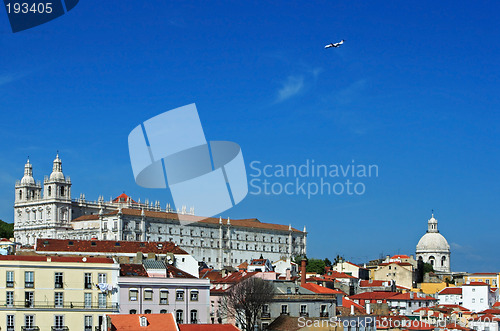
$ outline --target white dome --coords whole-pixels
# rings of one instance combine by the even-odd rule
[[[65,179],[64,175],[62,171],[62,162],[57,153],[56,159],[53,162],[53,170],[49,177],[50,181],[56,181],[60,180],[64,181]]]
[[[51,181],[56,180],[64,180],[65,178],[63,173],[61,172],[52,172],[49,178]]]
[[[446,239],[438,232],[427,232],[419,241],[416,248],[416,253],[431,252],[445,252],[450,253],[450,247]]]
[[[35,179],[31,176],[26,176],[25,174],[21,180],[21,184],[26,185],[35,185]]]

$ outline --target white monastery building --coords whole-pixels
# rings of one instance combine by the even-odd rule
[[[110,201],[104,201],[102,196],[96,201],[87,201],[82,193],[79,199],[71,199],[71,179],[62,173],[62,162],[58,155],[53,163],[52,173],[44,179],[43,185],[34,179],[32,165],[29,160],[25,163],[24,176],[15,186],[14,223],[14,236],[16,241],[24,245],[34,245],[37,238],[70,239],[88,240],[94,238],[102,240],[151,241],[168,241],[176,243],[200,261],[204,261],[207,265],[219,268],[226,266],[236,266],[243,262],[263,257],[272,261],[306,254],[306,228],[302,231],[286,225],[263,223],[256,219],[242,219],[234,220],[218,218],[207,218],[194,215],[194,207],[187,213],[185,207],[176,212],[168,204],[166,209],[161,209],[160,203],[138,202],[123,194]]]

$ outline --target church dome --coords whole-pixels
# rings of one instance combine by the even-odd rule
[[[439,233],[437,226],[438,221],[437,221],[432,214],[432,218],[428,220],[428,229],[426,233],[422,236],[417,245],[416,249],[416,253],[431,252],[441,252],[450,253],[450,247],[447,241],[444,236]]]
[[[420,252],[430,251],[435,252],[450,252],[450,247],[447,241],[444,236],[439,233],[430,233],[428,232],[420,239],[418,243],[416,248],[417,254]]]
[[[56,159],[53,162],[53,170],[49,177],[50,181],[60,181],[60,180],[64,181],[65,179],[64,175],[62,172],[62,162],[57,153]]]
[[[25,168],[24,175],[21,180],[21,184],[24,185],[35,185],[35,180],[33,176],[32,166],[28,158],[26,165],[25,163]]]

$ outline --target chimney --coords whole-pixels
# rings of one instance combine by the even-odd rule
[[[354,305],[351,305],[351,310],[350,314],[353,315],[354,315]]]
[[[288,282],[291,278],[291,273],[290,268],[287,268],[286,271],[286,279]]]
[[[301,286],[305,284],[306,282],[306,259],[303,258],[301,261]]]
[[[413,300],[414,298],[414,292],[410,292],[410,299]]]
[[[370,312],[371,308],[370,310],[371,306],[370,308],[370,303],[367,303],[366,306],[366,313],[369,315],[371,311]]]

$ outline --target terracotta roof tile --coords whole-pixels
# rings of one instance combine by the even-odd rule
[[[238,331],[241,329],[239,329],[235,326],[231,324],[180,324],[179,326],[179,330],[182,331]]]
[[[460,287],[448,287],[443,289],[437,294],[442,295],[462,295],[462,288]]]
[[[124,314],[108,315],[111,320],[112,330],[123,331],[134,331],[138,330],[157,331],[178,331],[177,325],[175,321],[172,312],[167,314]],[[147,326],[143,327],[140,326],[140,317],[146,316],[148,324]]]
[[[461,285],[464,286],[488,286],[490,285],[484,282],[471,282],[469,283]]]
[[[354,300],[383,300],[391,298],[399,294],[398,292],[380,291],[374,291],[370,292],[365,292],[350,296],[349,299]]]
[[[334,289],[330,289],[313,283],[306,283],[300,286],[311,291],[318,294],[345,294],[342,292]]]
[[[113,259],[106,258],[92,257],[74,257],[52,256],[36,256],[28,255],[30,256],[22,255],[7,255],[1,256],[0,254],[0,260],[21,261],[47,262],[66,263],[111,263],[109,264],[115,263]],[[50,259],[50,261],[47,260]]]
[[[147,277],[148,275],[143,265],[141,264],[121,264],[120,267],[120,276],[124,276]]]

